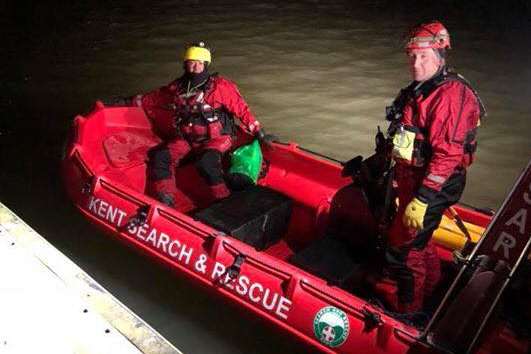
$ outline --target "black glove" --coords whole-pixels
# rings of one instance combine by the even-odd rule
[[[112,107],[127,107],[132,105],[132,100],[130,97],[116,96],[114,97],[103,99],[101,100],[105,106]]]
[[[264,129],[259,129],[255,134],[255,136],[259,141],[261,143],[268,147],[272,147],[273,146],[272,142],[278,141],[277,137],[271,134],[267,134]]]

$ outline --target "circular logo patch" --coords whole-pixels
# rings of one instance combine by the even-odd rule
[[[344,311],[332,306],[328,306],[321,309],[316,315],[313,322],[314,332],[317,339],[322,343],[330,347],[336,347],[342,345],[346,340],[349,334],[349,323],[348,318]]]

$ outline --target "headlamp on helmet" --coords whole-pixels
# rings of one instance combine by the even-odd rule
[[[194,60],[205,62],[207,64],[211,64],[211,50],[207,47],[205,42],[199,40],[199,42],[189,45],[186,49],[183,57],[183,61]]]
[[[410,31],[405,48],[406,50],[421,49],[431,48],[434,49],[450,49],[451,47],[449,33],[442,23],[438,21],[434,21],[422,24],[414,28]]]

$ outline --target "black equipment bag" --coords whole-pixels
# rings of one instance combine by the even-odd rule
[[[292,202],[289,198],[278,192],[262,186],[252,186],[242,191],[233,192],[229,197],[219,201],[206,208],[195,213],[194,218],[242,241],[254,247],[258,250],[262,250],[279,240],[286,231],[289,223]]]

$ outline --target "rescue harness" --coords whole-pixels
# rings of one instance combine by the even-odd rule
[[[444,67],[441,72],[431,79],[422,83],[415,81],[400,91],[391,106],[386,107],[386,119],[391,122],[388,131],[388,135],[393,138],[393,142],[395,146],[392,154],[396,157],[408,161],[415,166],[424,166],[431,157],[432,149],[427,138],[429,134],[427,128],[402,124],[401,121],[405,107],[410,101],[414,101],[419,97],[427,98],[432,93],[439,87],[450,82],[457,81],[463,84],[471,90],[476,98],[480,111],[478,123],[486,116],[486,110],[481,99],[478,94],[467,80],[463,76]],[[464,152],[469,155],[471,160],[477,148],[477,126],[467,130],[463,144]],[[462,97],[461,108],[458,119],[460,120],[464,103],[464,97]]]
[[[184,79],[179,80],[182,93],[176,97],[175,112],[175,127],[178,132],[182,132],[185,138],[195,143],[201,143],[223,135],[234,135],[235,123],[232,115],[223,109],[216,109],[204,101],[212,86],[213,82],[218,73],[214,73],[203,83],[191,88],[187,87]]]

